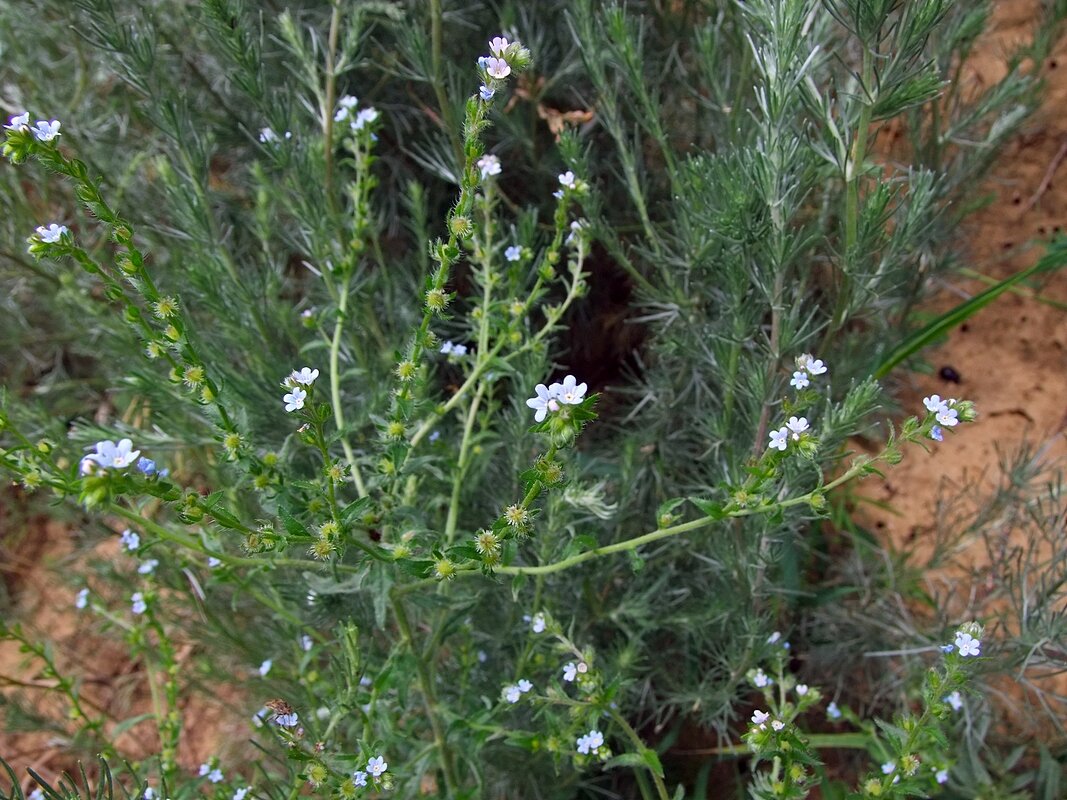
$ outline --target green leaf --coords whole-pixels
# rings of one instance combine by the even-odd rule
[[[688,500],[696,506],[708,517],[716,520],[723,519],[725,515],[722,504],[714,501],[699,498],[689,497]]]
[[[944,313],[897,345],[885,358],[874,374],[876,378],[883,378],[893,368],[972,316],[1013,286],[1033,276],[1058,270],[1067,264],[1067,240],[1061,239],[1052,243],[1048,252],[1035,264],[995,284],[969,300]]]

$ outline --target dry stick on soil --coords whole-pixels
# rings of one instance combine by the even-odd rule
[[[1056,171],[1067,155],[1067,136],[1065,136],[1062,141],[1059,149],[1051,161],[1038,188],[1021,210],[1020,215],[1025,214],[1035,207],[1041,198],[1048,190],[1051,186],[1052,180]]]

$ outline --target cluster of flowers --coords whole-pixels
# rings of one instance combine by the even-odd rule
[[[59,131],[62,124],[57,120],[39,120],[31,127],[29,123],[29,113],[25,112],[19,115],[11,116],[9,124],[4,128],[13,131],[28,131],[39,141],[45,142],[50,141],[61,135]]]
[[[512,70],[508,60],[508,52],[512,45],[507,38],[498,36],[491,39],[489,45],[491,55],[479,57],[477,62],[479,69],[485,73],[487,79],[479,88],[479,94],[482,100],[487,102],[493,98],[497,88],[495,82],[504,80],[511,74]]]
[[[521,695],[527,693],[532,690],[533,684],[529,681],[525,679],[520,679],[516,684],[505,687],[503,691],[504,696],[508,703],[516,703],[521,699]]]
[[[282,386],[291,390],[282,397],[286,412],[292,412],[303,408],[309,392],[301,386],[310,387],[319,376],[319,370],[306,367],[299,370],[295,370],[282,382]]]
[[[576,748],[578,753],[582,755],[598,755],[605,742],[603,734],[599,730],[593,729],[576,740]]]
[[[367,786],[368,777],[376,779],[380,778],[388,769],[388,765],[383,756],[380,755],[369,759],[365,769],[355,771],[352,777],[354,785],[358,787],[363,787]]]
[[[440,348],[440,353],[453,356],[460,357],[467,355],[468,350],[467,346],[461,343],[454,343],[450,340],[443,343]]]
[[[943,441],[943,434],[941,426],[954,427],[959,424],[959,412],[955,407],[957,403],[956,399],[942,400],[939,395],[935,394],[922,399],[927,411],[934,414],[937,424],[931,428],[930,437],[938,442]]]
[[[587,386],[585,382],[578,384],[574,375],[567,375],[562,383],[556,382],[546,387],[543,383],[535,386],[535,396],[526,400],[526,405],[530,408],[535,410],[535,423],[543,422],[549,412],[557,412],[561,405],[578,405],[584,400],[587,390]]]
[[[803,434],[810,429],[809,423],[806,417],[791,416],[785,425],[776,430],[770,432],[769,448],[785,452],[790,441],[799,442]],[[808,354],[802,354],[795,359],[796,369],[793,374],[790,384],[801,391],[811,385],[811,378],[826,374],[828,370],[824,362]]]
[[[347,118],[352,132],[358,132],[369,126],[379,118],[380,112],[372,106],[355,111],[359,99],[350,95],[345,95],[338,102],[339,107],[334,117],[334,122],[344,122]]]

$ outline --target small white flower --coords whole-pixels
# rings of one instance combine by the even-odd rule
[[[258,669],[258,671],[261,677],[266,677],[270,671],[272,667],[272,659],[267,659],[263,661]]]
[[[531,622],[531,628],[534,633],[539,634],[545,631],[546,625],[546,620],[544,614],[539,613],[534,615]]]
[[[535,388],[536,396],[526,400],[526,405],[530,408],[535,410],[535,422],[539,423],[543,421],[549,411],[556,412],[559,407],[559,399],[543,384],[538,384]]]
[[[564,187],[570,189],[576,188],[576,177],[572,171],[568,170],[558,176],[559,183]]]
[[[936,419],[939,424],[948,427],[955,427],[958,423],[958,411],[954,408],[944,407],[936,413]]]
[[[482,181],[489,177],[501,174],[502,168],[501,161],[497,156],[490,154],[485,154],[476,163],[481,175]]]
[[[959,652],[960,656],[964,657],[980,655],[980,640],[976,639],[970,634],[961,631],[956,634],[955,641],[955,645]]]
[[[836,720],[842,718],[842,713],[839,708],[836,702],[832,701],[827,707],[827,714],[831,719]]]
[[[453,353],[454,347],[453,341],[449,340],[442,343],[440,349],[440,353],[448,355]]]
[[[525,679],[520,679],[517,684],[517,687],[521,693],[527,693],[532,690],[533,686],[532,682]]]
[[[781,427],[781,428],[770,433],[770,443],[769,447],[785,451],[787,446],[787,441],[789,430],[785,427]]]
[[[758,688],[764,688],[772,684],[773,680],[768,676],[764,672],[762,669],[758,669],[752,679],[754,684]]]
[[[495,90],[483,84],[479,88],[479,94],[482,100],[487,102],[493,98],[495,94]]]
[[[565,240],[565,244],[572,245],[582,234],[586,227],[586,223],[582,220],[575,220],[570,223],[570,232]]]
[[[146,559],[138,568],[138,573],[143,575],[152,574],[160,562],[156,559]]]
[[[209,781],[216,784],[221,782],[225,779],[221,770],[216,768],[209,772],[207,776]]]
[[[577,671],[577,665],[572,662],[569,662],[563,668],[563,680],[566,682],[572,682],[576,679]]]
[[[371,775],[376,778],[381,776],[387,769],[388,765],[381,755],[368,760],[367,768]]]
[[[923,404],[929,412],[938,413],[943,410],[948,408],[947,402],[941,399],[939,395],[934,394],[923,399]]]
[[[198,775],[201,777],[205,776],[209,773],[212,768],[209,763],[202,763],[199,768]]]
[[[271,714],[270,710],[265,707],[263,707],[253,715],[251,719],[254,726],[258,728],[263,726],[264,722]]]
[[[290,412],[304,408],[304,402],[307,396],[307,392],[299,387],[294,387],[291,392],[284,395],[283,400],[285,404],[285,411]]]
[[[819,359],[815,359],[811,354],[806,353],[799,356],[794,360],[798,369],[805,370],[812,376],[824,374],[827,372],[827,368],[823,361]]]
[[[518,702],[521,697],[522,692],[517,685],[506,686],[504,692],[507,702],[514,704]]]
[[[767,640],[767,644],[774,644],[781,640],[782,635],[779,631],[775,631],[769,636]]]
[[[951,707],[955,711],[960,711],[963,705],[962,698],[959,691],[955,691],[943,698]]]
[[[588,665],[584,662],[579,662],[577,666],[577,672],[580,674],[586,674],[588,671]]]
[[[269,127],[263,127],[259,134],[259,140],[261,143],[268,144],[274,143],[278,141],[278,135]]]
[[[522,248],[517,245],[511,245],[505,251],[505,258],[510,262],[520,261],[522,255]]]
[[[79,610],[83,610],[87,607],[88,603],[89,590],[87,588],[83,588],[77,593],[75,601],[75,607]]]
[[[805,684],[799,684],[794,688],[796,688],[796,692],[800,697],[806,696],[809,691],[809,687]]]
[[[807,372],[799,370],[794,372],[790,384],[799,390],[806,388],[811,384]]]
[[[358,103],[357,97],[350,95],[343,95],[338,102],[339,106],[347,111],[355,107]]]
[[[35,231],[39,239],[45,243],[56,243],[60,241],[61,237],[70,231],[66,226],[53,223],[47,226],[38,226]]]
[[[896,769],[896,765],[894,761],[889,761],[881,764],[881,771],[886,775],[892,774],[895,769]]]
[[[129,551],[134,551],[138,549],[140,545],[139,535],[131,530],[127,529],[121,533],[120,540],[125,549]]]
[[[795,441],[799,441],[800,435],[809,429],[809,423],[805,417],[796,418],[795,416],[790,418],[786,425],[791,433],[791,438]]]
[[[214,569],[222,565],[222,561],[218,558],[210,555],[207,561],[209,568]]]
[[[313,640],[311,636],[307,635],[302,635],[300,642],[301,643],[301,647],[304,652],[308,652],[312,649],[313,645]]]
[[[143,796],[144,800],[152,800],[156,797],[156,793],[154,789],[150,786],[145,789]]]
[[[562,383],[555,383],[550,386],[550,392],[554,391],[555,395],[561,403],[569,405],[575,405],[581,403],[585,396],[587,389],[587,383],[577,384],[574,375],[567,375]]]
[[[477,658],[479,662],[483,664],[487,662],[488,658],[488,654],[483,650],[477,650]]]
[[[311,385],[318,377],[320,373],[318,369],[312,369],[304,366],[301,370],[293,372],[290,377],[295,382],[304,385]]]
[[[12,130],[17,130],[28,129],[29,119],[29,112],[24,112],[23,114],[12,116],[8,125],[4,125],[5,129]]]
[[[232,796],[231,800],[243,800],[248,793],[250,788],[244,787],[236,790]]]
[[[353,782],[356,787],[366,787],[367,785],[368,775],[366,771],[358,770],[353,773]]]
[[[120,469],[125,468],[134,463],[140,454],[139,450],[132,450],[132,441],[128,439],[123,439],[116,443],[110,440],[98,441],[95,446],[97,452],[89,454],[83,459],[82,466],[83,475],[86,471],[86,462],[94,463],[101,468],[113,468]]]
[[[329,720],[332,715],[330,708],[324,706],[320,706],[315,712],[316,718],[320,721],[325,721]]]
[[[780,720],[776,719],[771,722],[771,727],[776,731],[780,731],[784,729],[785,723]]]
[[[466,355],[468,351],[467,346],[461,343],[453,344],[452,355],[458,357],[462,357]]]
[[[50,121],[38,120],[31,130],[35,138],[40,141],[51,141],[62,134],[58,132],[62,124],[57,120]]]
[[[948,780],[949,774],[947,769],[940,769],[935,774],[935,779],[938,784],[945,784]]]
[[[376,121],[380,115],[379,111],[372,107],[368,107],[359,111],[356,117],[351,124],[351,128],[356,131],[362,130],[366,126]]]
[[[30,793],[27,797],[27,800],[44,800],[44,793],[40,787],[36,787]]]
[[[494,37],[489,44],[490,50],[493,55],[499,58],[503,58],[506,51],[510,44],[507,38],[501,37]]]
[[[373,681],[368,675],[362,675],[359,681],[360,685],[365,688],[373,685]]]
[[[511,73],[511,68],[507,61],[501,58],[491,57],[486,59],[485,68],[489,76],[495,79],[501,80],[507,78]]]
[[[769,713],[758,709],[751,715],[751,722],[755,725],[762,728],[770,717]]]
[[[139,615],[145,613],[147,610],[147,604],[141,592],[136,592],[131,597],[131,610],[133,614]]]

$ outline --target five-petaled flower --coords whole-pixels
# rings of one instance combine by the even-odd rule
[[[504,79],[510,75],[511,71],[511,67],[505,59],[493,57],[486,58],[485,67],[486,71],[490,77],[500,80]]]
[[[514,262],[520,260],[522,255],[522,247],[517,245],[512,245],[505,249],[505,258],[510,262]]]
[[[29,112],[25,112],[21,114],[13,116],[10,119],[9,124],[4,126],[7,130],[29,130]]]
[[[550,389],[543,384],[538,384],[535,388],[536,397],[526,399],[526,405],[530,408],[535,410],[535,422],[539,423],[544,421],[549,411],[557,411],[559,407],[559,400]]]
[[[791,438],[795,441],[799,441],[800,435],[809,429],[809,423],[805,417],[796,418],[795,416],[790,418],[786,425],[791,434]]]
[[[789,430],[784,426],[770,433],[770,442],[769,447],[777,449],[781,451],[785,451],[787,446],[787,442]]]
[[[539,613],[534,615],[531,621],[531,627],[533,632],[538,634],[544,632],[546,625],[546,619],[543,613]]]
[[[798,369],[806,371],[809,375],[814,376],[825,374],[827,371],[827,367],[821,359],[816,359],[810,354],[805,353],[797,357],[795,362]]]
[[[980,655],[980,648],[981,642],[968,633],[961,631],[956,634],[955,641],[955,645],[961,657],[976,656]]]
[[[558,176],[559,182],[563,186],[569,189],[576,189],[576,177],[573,171],[568,170]]]
[[[483,84],[479,88],[479,94],[482,100],[487,102],[493,98],[495,94],[495,90]]]
[[[790,384],[799,390],[806,388],[810,385],[810,380],[807,372],[800,370],[793,372],[793,375]]]
[[[496,155],[490,154],[486,154],[479,158],[476,164],[480,172],[481,177],[484,181],[488,177],[501,174],[502,168],[500,159]]]
[[[505,698],[508,702],[513,704],[518,702],[521,697],[522,692],[517,685],[506,686],[504,690]]]
[[[36,139],[43,142],[52,140],[61,135],[59,131],[61,124],[58,120],[45,121],[39,119],[31,129],[33,134]]]
[[[963,707],[963,701],[959,691],[954,691],[942,699],[951,706],[953,710],[958,712]]]
[[[67,234],[69,230],[66,226],[53,223],[47,226],[38,226],[35,230],[37,236],[43,243],[55,243],[59,242],[63,235]]]
[[[501,37],[495,37],[490,40],[489,47],[493,55],[499,58],[503,58],[510,43],[507,38]]]
[[[81,462],[81,472],[85,474],[92,470],[93,465],[102,468],[124,469],[136,461],[140,453],[140,450],[132,450],[132,440],[125,438],[116,443],[110,440],[105,440],[95,443],[96,452],[86,455]]]
[[[371,775],[376,778],[381,776],[385,772],[387,771],[388,765],[383,756],[380,755],[368,760],[367,768]]]
[[[560,402],[569,405],[575,405],[581,403],[585,396],[587,389],[587,384],[584,382],[580,384],[576,383],[576,378],[572,375],[567,375],[564,379],[562,383],[554,383],[549,388],[550,392],[554,390],[556,396]]]
[[[577,673],[577,664],[570,662],[563,667],[563,680],[566,682],[572,682],[576,679]]]
[[[351,128],[358,132],[368,125],[376,121],[380,115],[379,111],[371,106],[360,110],[351,123]]]
[[[770,716],[768,712],[757,709],[751,716],[751,722],[759,728],[764,728],[766,723]]]
[[[307,392],[299,387],[294,387],[291,392],[284,395],[283,400],[285,404],[285,411],[292,412],[303,408],[305,400],[307,396]]]
[[[358,770],[353,773],[353,782],[356,787],[367,787],[368,773],[362,770]]]
[[[123,546],[129,551],[134,551],[138,549],[140,545],[140,539],[138,534],[130,529],[125,529],[121,534],[120,538]]]
[[[318,369],[312,369],[304,366],[301,370],[292,372],[290,378],[296,383],[304,385],[310,385],[316,380],[320,373]]]

